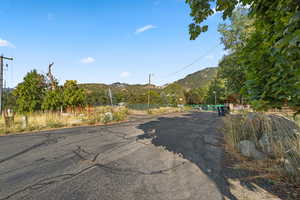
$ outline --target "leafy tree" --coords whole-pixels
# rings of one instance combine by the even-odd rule
[[[80,106],[84,106],[85,104],[86,95],[85,94],[84,89],[78,87],[77,82],[74,80],[67,80],[64,85],[63,88],[63,104],[65,108],[74,108]]]
[[[185,103],[185,97],[184,92],[185,94],[185,89],[180,85],[177,83],[173,83],[164,88],[164,92],[167,98],[168,104],[172,105],[183,104]]]
[[[186,92],[185,91],[185,95],[186,103],[189,104],[203,104],[205,99],[205,97],[207,93],[207,89],[203,88],[196,88],[198,89],[193,89]]]
[[[89,105],[106,105],[110,104],[110,101],[106,90],[102,89],[97,91],[92,91],[86,94],[86,103]]]
[[[46,87],[45,77],[43,76],[44,75],[38,74],[36,70],[32,70],[34,71],[29,72],[24,78],[23,82],[19,84],[13,92],[14,96],[16,97],[16,101],[17,107],[19,112],[23,113],[36,111],[41,109],[41,107]]]
[[[194,21],[190,26],[190,35],[192,40],[197,38],[203,32],[207,31],[208,27],[201,24],[206,20],[208,16],[213,14],[213,9],[210,3],[216,1],[216,10],[222,12],[224,19],[233,16],[233,11],[241,5],[248,5],[249,9],[248,17],[253,21],[254,30],[247,39],[242,38],[243,41],[241,46],[235,46],[239,51],[235,51],[238,58],[238,62],[242,64],[246,72],[245,76],[246,80],[242,91],[257,109],[266,109],[270,107],[275,107],[290,106],[296,110],[300,111],[300,39],[300,4],[299,0],[276,0],[270,1],[264,0],[260,1],[254,0],[228,0],[224,1],[204,0],[185,0],[191,6],[191,15]],[[235,49],[232,45],[230,48]]]
[[[160,105],[164,103],[162,98],[159,92],[155,90],[151,90],[150,93],[150,103],[153,105]]]
[[[206,104],[213,104],[218,103],[216,104],[224,103],[226,96],[226,92],[224,80],[219,77],[216,77],[211,83],[208,89],[207,96],[206,94],[205,100]]]
[[[45,96],[43,100],[42,107],[43,110],[49,110],[53,111],[58,110],[63,106],[63,88],[57,86],[56,89],[50,89],[46,91]]]

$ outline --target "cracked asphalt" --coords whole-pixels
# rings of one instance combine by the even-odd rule
[[[153,117],[139,116],[131,117],[130,121],[119,124],[103,126],[81,127],[19,135],[12,135],[0,137],[0,199],[31,199],[42,200],[72,199],[131,200],[135,199],[156,200],[178,200],[188,199],[203,200],[234,199],[228,189],[228,184],[222,176],[222,159],[223,155],[222,136],[219,132],[220,121],[215,113],[205,112],[188,112]]]

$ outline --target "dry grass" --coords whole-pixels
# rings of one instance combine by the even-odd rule
[[[159,108],[153,109],[148,110],[148,114],[154,114],[152,115],[163,114],[171,113],[182,112],[187,111],[191,108],[187,107],[163,107]]]
[[[116,107],[105,106],[101,107],[97,107],[92,110],[94,111],[85,111],[78,113],[69,113],[47,112],[40,112],[32,113],[27,115],[28,122],[26,127],[24,127],[22,118],[25,116],[21,115],[16,115],[14,118],[14,123],[9,127],[7,127],[3,118],[0,119],[0,135],[4,135],[10,133],[16,133],[34,131],[49,129],[67,127],[86,125],[106,124],[112,122],[122,121],[126,119],[128,114],[128,109],[124,107]],[[109,114],[106,113],[111,113],[111,117]]]
[[[247,168],[255,168],[255,170],[259,170],[268,171],[272,174],[280,173],[283,176],[288,176],[290,180],[300,182],[299,178],[300,176],[300,128],[295,121],[279,115],[266,115],[262,113],[250,113],[242,115],[234,115],[223,118],[224,126],[225,139],[229,148],[233,151],[238,152],[238,143],[243,140],[250,140],[254,142],[259,150],[263,150],[259,143],[259,139],[264,135],[268,136],[272,153],[269,154],[270,159],[262,161],[256,161],[254,165],[243,166]],[[289,169],[286,166],[287,160]]]
[[[190,107],[159,107],[161,108],[157,108],[146,110],[139,110],[129,109],[129,114],[138,115],[148,115],[146,114],[153,115],[166,114],[171,113],[182,112],[187,111],[191,109]]]

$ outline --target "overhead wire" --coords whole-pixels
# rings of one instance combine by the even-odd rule
[[[216,48],[220,46],[222,44],[218,44],[214,46],[208,50],[208,51],[192,61],[192,62],[186,65],[185,65],[176,71],[170,73],[161,77],[161,79],[156,79],[156,81],[163,80],[163,78],[164,78],[168,77],[173,76],[187,69],[203,59],[216,49]]]

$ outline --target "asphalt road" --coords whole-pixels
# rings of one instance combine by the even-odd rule
[[[79,199],[85,200],[89,199],[114,200],[169,200],[189,199],[202,200],[216,200],[225,198],[234,199],[228,192],[228,185],[222,176],[222,137],[218,130],[221,122],[215,113],[193,112],[191,113],[171,114],[158,117],[134,117],[128,122],[106,126],[82,127],[42,132],[33,134],[13,135],[0,137],[0,199],[34,199],[38,200]]]

